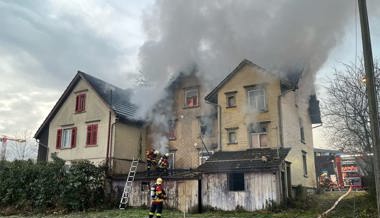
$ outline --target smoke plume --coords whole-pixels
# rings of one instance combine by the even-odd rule
[[[314,79],[316,73],[326,61],[331,51],[344,37],[346,24],[354,21],[356,1],[338,0],[295,0],[291,1],[279,0],[252,1],[248,0],[191,0],[158,0],[144,15],[144,28],[147,36],[147,40],[140,49],[139,54],[140,68],[144,79],[153,83],[152,87],[153,93],[146,92],[143,96],[139,95],[138,99],[150,100],[151,104],[158,100],[158,96],[165,96],[163,88],[171,78],[180,72],[187,72],[195,65],[204,78],[211,82],[209,86],[210,90],[238,65],[243,59],[247,59],[281,76],[288,76],[301,71],[302,75],[299,84],[298,99],[304,99],[314,92]]]

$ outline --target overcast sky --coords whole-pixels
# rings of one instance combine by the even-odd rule
[[[30,130],[34,133],[56,102],[78,70],[84,71],[123,88],[133,86],[139,68],[137,56],[140,48],[145,40],[145,34],[143,30],[143,16],[153,6],[154,0],[122,1],[110,0],[104,1],[84,0],[0,0],[0,77],[1,81],[0,90],[0,135],[18,135],[26,130]],[[340,44],[334,49],[324,66],[317,75],[317,83],[318,92],[323,94],[321,84],[333,67],[338,67],[342,62],[353,61],[356,54],[361,55],[361,41],[360,34],[356,37],[355,22],[347,25],[346,33]],[[374,53],[375,57],[380,57],[380,26],[378,12],[375,17],[371,17],[371,29]],[[315,139],[315,146],[324,147],[328,144],[323,141],[323,133],[317,131]],[[356,40],[358,44],[358,53],[355,52]],[[357,0],[346,0],[351,3]]]

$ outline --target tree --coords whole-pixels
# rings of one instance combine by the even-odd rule
[[[335,70],[333,74],[333,79],[329,80],[328,84],[326,88],[327,92],[327,96],[324,101],[323,112],[329,130],[329,136],[335,147],[341,148],[347,151],[364,154],[372,153],[372,145],[371,132],[369,120],[368,101],[366,91],[364,66],[362,62],[359,66],[355,66],[355,64],[345,64],[343,70]],[[377,63],[375,64],[376,88],[378,91],[380,87],[380,69]],[[380,99],[380,95],[377,91],[378,99]]]
[[[32,132],[27,130],[24,130],[22,134],[17,134],[17,138],[25,139],[25,142],[9,141],[7,147],[8,152],[7,159],[14,160],[21,160],[36,159],[38,148],[38,144],[32,137]]]

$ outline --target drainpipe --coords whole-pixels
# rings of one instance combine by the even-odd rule
[[[109,170],[108,166],[109,168],[109,160],[110,162],[109,158],[110,150],[109,151],[110,147],[110,142],[111,126],[111,111],[109,111],[109,116],[108,131],[107,144],[106,159],[106,165]]]
[[[208,101],[206,101],[206,103],[217,106],[217,114],[218,124],[217,122],[218,128],[217,126],[218,130],[218,149],[216,150],[221,151],[222,151],[221,136],[221,106],[219,104]]]
[[[109,160],[110,162],[109,163],[111,169],[112,161],[112,157],[113,141],[113,137],[114,127],[117,122],[118,119],[116,118],[114,123],[112,123],[111,128],[110,139],[109,154]]]

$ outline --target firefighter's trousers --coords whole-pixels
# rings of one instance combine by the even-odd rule
[[[153,218],[154,214],[155,214],[157,218],[161,218],[163,207],[163,202],[153,202],[151,205],[151,206],[149,214],[149,218]],[[156,211],[156,215],[155,213]]]

